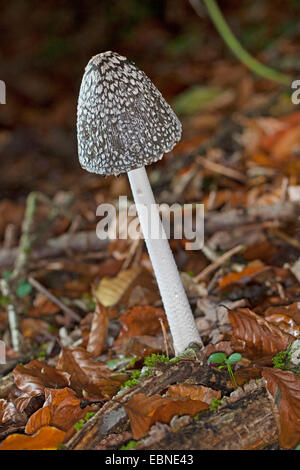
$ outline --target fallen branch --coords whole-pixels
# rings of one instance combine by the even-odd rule
[[[183,426],[179,429],[173,429],[167,425],[159,425],[151,429],[150,436],[138,449],[162,450],[166,449],[187,450],[251,450],[263,448],[278,440],[278,428],[273,411],[273,399],[268,393],[264,385],[264,381],[260,381],[260,385],[248,386],[250,390],[244,394],[239,388],[238,392],[242,392],[242,396],[235,400],[229,399],[227,405],[215,412],[206,412],[201,415],[198,420],[189,419],[189,424]]]
[[[67,306],[61,301],[53,294],[36,280],[36,279],[31,276],[29,276],[28,280],[33,287],[37,290],[43,294],[56,305],[63,311],[67,314],[71,316],[74,320],[79,321],[81,320],[81,317],[75,312]]]
[[[232,385],[226,373],[205,365],[201,362],[181,359],[178,363],[165,365],[155,371],[155,375],[151,375],[145,379],[138,385],[130,389],[122,395],[112,399],[108,402],[85,424],[81,430],[74,435],[66,445],[67,449],[85,450],[95,448],[100,441],[110,434],[118,429],[128,421],[128,417],[123,405],[130,400],[135,393],[144,393],[150,396],[163,391],[168,385],[183,381],[189,378],[191,381],[194,376],[194,383],[201,384],[218,390],[222,390],[228,393],[232,390]]]
[[[57,257],[67,253],[76,252],[82,253],[102,250],[107,247],[109,240],[100,240],[97,236],[95,231],[89,231],[85,232],[80,232],[73,234],[65,234],[56,238],[50,239],[41,246],[36,246],[30,255],[30,261],[46,258]],[[18,249],[3,250],[0,250],[0,267],[7,267],[13,265],[18,251]]]
[[[295,221],[300,215],[300,204],[295,202],[281,202],[271,205],[264,205],[256,206],[245,209],[234,209],[222,212],[212,212],[207,214],[205,218],[205,233],[210,234],[220,230],[225,230],[232,231],[233,228],[243,225],[248,225],[266,222],[272,220],[277,220],[281,222]]]
[[[234,209],[222,212],[211,212],[206,214],[205,219],[205,234],[208,235],[220,230],[229,231],[242,225],[249,226],[273,220],[282,222],[295,221],[300,215],[300,203],[286,201],[264,206],[255,206],[248,209]],[[57,257],[70,252],[78,253],[95,252],[103,250],[108,246],[109,240],[99,240],[95,231],[86,231],[88,232],[68,233],[56,238],[50,239],[41,246],[36,246],[30,255],[30,260],[34,260],[46,258]],[[2,249],[0,252],[0,267],[7,267],[13,264],[17,253],[17,249],[12,249],[8,250]]]

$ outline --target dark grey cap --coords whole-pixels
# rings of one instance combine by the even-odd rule
[[[181,124],[173,111],[147,76],[125,57],[110,51],[93,56],[86,68],[81,85],[78,103],[77,125],[79,161],[82,167],[90,172],[105,175],[124,173],[136,168],[150,164],[161,159],[165,153],[171,150],[181,137]]]

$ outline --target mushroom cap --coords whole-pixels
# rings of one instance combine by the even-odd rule
[[[181,124],[174,112],[148,77],[131,62],[126,58],[114,52],[108,51],[92,57],[85,70],[81,85],[78,102],[77,123],[78,146],[79,160],[82,167],[90,172],[104,175],[119,174],[150,164],[161,159],[165,153],[171,150],[181,137]]]

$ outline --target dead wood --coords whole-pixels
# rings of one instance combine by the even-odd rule
[[[251,207],[247,209],[234,209],[223,212],[212,212],[207,214],[205,218],[205,233],[209,234],[221,230],[232,230],[232,228],[244,225],[248,225],[266,222],[266,221],[275,220],[282,222],[286,222],[294,220],[300,215],[300,204],[295,202],[281,202],[271,205],[264,205]]]
[[[150,396],[164,391],[168,385],[184,381],[189,378],[189,383],[201,384],[224,392],[228,394],[232,391],[232,384],[228,379],[228,375],[225,371],[220,371],[200,362],[187,359],[188,360],[182,360],[177,363],[164,365],[160,368],[155,370],[155,375],[151,375],[143,380],[140,384],[130,389],[122,395],[112,399],[108,402],[97,412],[95,416],[88,421],[83,428],[72,437],[65,447],[68,449],[93,449],[106,436],[119,430],[129,420],[123,404],[129,401],[135,393],[144,393]]]
[[[95,231],[89,231],[85,232],[82,232],[66,234],[56,238],[50,239],[41,246],[36,246],[30,256],[30,261],[45,258],[57,257],[65,254],[69,254],[73,252],[78,253],[83,253],[102,250],[107,246],[109,240],[100,240],[97,236]],[[4,249],[0,250],[0,267],[13,266],[18,250],[19,249],[15,248],[10,250]]]
[[[158,424],[151,429],[149,438],[138,449],[203,450],[250,450],[263,448],[275,442],[278,438],[278,429],[274,413],[273,398],[269,395],[261,380],[261,385],[252,390],[247,391],[238,399],[231,400],[219,411],[203,413],[198,420],[189,419],[189,424],[183,426],[179,429],[173,429],[168,425]]]

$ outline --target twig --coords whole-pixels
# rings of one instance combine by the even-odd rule
[[[0,287],[3,295],[7,301],[7,308],[9,328],[10,328],[12,346],[15,351],[20,351],[20,336],[18,326],[18,316],[15,305],[13,303],[9,285],[6,279],[0,279]]]
[[[67,306],[54,295],[47,290],[44,286],[39,283],[36,279],[31,276],[29,276],[28,280],[32,286],[36,288],[38,291],[42,293],[50,300],[62,310],[67,314],[71,316],[74,320],[79,321],[81,320],[81,317],[75,312]]]
[[[234,169],[226,167],[225,166],[221,164],[207,159],[201,156],[197,156],[196,158],[196,162],[199,163],[206,168],[212,171],[228,177],[244,183],[247,181],[247,177],[240,172]]]
[[[159,320],[161,327],[163,335],[164,340],[165,350],[167,358],[169,358],[168,340],[168,339],[165,326],[162,319],[160,317]]]
[[[19,277],[24,268],[27,261],[28,256],[31,250],[32,238],[31,231],[33,218],[35,213],[36,205],[36,193],[32,192],[28,195],[27,200],[25,214],[22,226],[22,233],[17,256],[15,262],[15,264],[11,279],[15,279]]]
[[[100,240],[97,236],[95,231],[88,231],[82,232],[61,235],[58,237],[50,239],[41,246],[36,246],[32,252],[29,260],[38,260],[44,258],[58,257],[67,251],[85,253],[90,251],[97,252],[107,247],[109,240]],[[3,267],[12,266],[19,250],[15,249],[6,250],[2,249],[0,252],[0,266]]]
[[[244,245],[238,245],[225,253],[221,256],[218,259],[203,270],[193,279],[197,282],[198,282],[205,279],[206,277],[214,271],[228,260],[235,254],[242,250],[244,247]]]
[[[210,16],[217,30],[229,48],[237,58],[253,72],[263,77],[276,82],[287,85],[290,85],[292,78],[269,67],[262,64],[249,54],[241,45],[230,29],[223,16],[215,0],[203,0],[206,6]],[[196,12],[199,15],[200,0],[190,0],[190,3]]]

